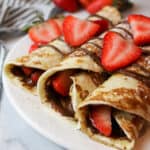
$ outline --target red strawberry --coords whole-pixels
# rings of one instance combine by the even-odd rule
[[[93,21],[95,23],[99,25],[100,25],[99,33],[97,34],[99,34],[107,30],[108,30],[109,26],[109,21],[104,19],[103,20],[99,20]]]
[[[93,106],[90,113],[90,119],[92,123],[93,126],[102,134],[106,136],[110,136],[112,132],[112,128],[111,115],[111,108],[107,106]]]
[[[67,16],[64,21],[63,26],[63,30],[65,41],[72,46],[78,46],[82,44],[91,38],[99,31],[100,27],[98,24],[94,23],[89,21],[81,20],[73,16]]]
[[[141,15],[129,15],[128,18],[128,22],[130,23],[132,31],[133,31],[134,41],[137,45],[139,45],[150,44],[150,17],[148,17]]]
[[[61,95],[63,96],[67,96],[69,93],[70,86],[72,82],[72,79],[71,81],[70,77],[73,73],[73,71],[71,70],[67,70],[69,71],[64,71],[57,74],[56,74],[52,80],[52,85],[55,91]]]
[[[114,32],[108,32],[105,36],[104,38],[103,45],[101,60],[101,62],[104,68],[108,71],[114,71],[121,68],[126,66],[130,64],[139,58],[142,52],[142,50],[138,47],[131,41],[128,41],[126,40],[118,34]]]
[[[72,12],[76,11],[78,8],[78,1],[76,0],[53,0],[54,3],[59,7],[67,11]]]
[[[34,26],[30,28],[28,34],[29,32],[29,36],[33,42],[34,41],[36,43],[50,42],[51,41],[55,39],[60,36],[61,36],[61,31],[57,23],[55,22],[57,21],[55,21],[51,19],[52,20],[49,20],[45,22]]]
[[[93,1],[95,0],[79,0],[79,2],[84,6],[82,7],[86,7]]]
[[[33,82],[34,83],[36,84],[38,80],[42,73],[42,71],[37,71],[33,73],[32,72],[31,79]]]
[[[33,43],[30,48],[29,51],[29,53],[31,53],[37,49],[41,46],[49,44],[46,42],[44,43]]]
[[[22,69],[25,75],[30,76],[32,74],[33,70],[32,68],[27,67],[23,66]]]
[[[56,18],[52,20],[55,20],[58,25],[60,29],[62,34],[63,34],[63,24],[64,18]]]
[[[91,2],[86,8],[86,10],[92,14],[96,13],[98,11],[104,7],[108,5],[112,5],[113,4],[113,0],[95,0]]]
[[[40,47],[39,46],[37,43],[33,43],[30,48],[29,51],[29,53],[31,53]]]

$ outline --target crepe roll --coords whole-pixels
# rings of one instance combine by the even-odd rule
[[[149,107],[150,101],[150,88],[140,81],[132,77],[122,74],[114,74],[107,80],[97,88],[82,102],[78,106],[78,115],[77,117],[79,122],[80,128],[83,132],[93,139],[101,143],[123,150],[130,150],[134,148],[134,145],[137,139],[140,135],[143,127],[146,121],[150,121],[150,111]]]

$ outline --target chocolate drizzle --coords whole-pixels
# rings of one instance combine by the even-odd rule
[[[146,85],[149,87],[150,87],[150,55],[144,55],[140,57],[136,62],[125,68],[120,70],[119,72],[123,73],[124,74],[135,78],[141,81]]]

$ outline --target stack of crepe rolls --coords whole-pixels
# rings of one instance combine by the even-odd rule
[[[27,70],[29,69],[27,68],[32,69],[33,72],[38,74],[40,75],[47,70],[55,66],[61,62],[64,57],[66,57],[66,55],[73,51],[73,48],[72,48],[64,42],[63,38],[59,38],[51,42],[47,45],[43,46],[35,51],[25,56],[20,57],[15,60],[8,61],[5,65],[4,70],[6,76],[18,86],[34,94],[36,94],[36,88],[37,82],[33,82],[31,79],[31,76],[26,75],[22,70],[22,68],[26,69],[28,74],[29,71]],[[96,20],[105,19],[109,20],[110,24],[110,27],[115,24],[119,22],[121,18],[120,15],[120,13],[113,7],[106,7],[104,8],[96,14],[89,17],[88,20]],[[91,46],[91,44],[88,45]]]
[[[150,121],[150,111],[149,107],[150,101],[150,69],[149,65],[150,59],[150,51],[149,46],[142,46],[143,53],[141,57],[134,63],[129,66],[118,71],[118,73],[114,74],[90,94],[84,101],[79,104],[77,116],[81,130],[88,135],[93,139],[97,141],[116,148],[123,150],[128,149],[130,150],[134,148],[135,142],[138,137],[139,137],[143,127],[146,121]],[[108,109],[111,115],[112,132],[108,137],[96,129],[94,123],[92,123],[91,114],[92,110],[97,109]],[[119,24],[114,28],[110,31],[114,31],[121,35],[128,40],[133,40],[132,32],[131,28],[127,21],[123,21],[123,22]]]
[[[68,118],[72,118],[75,119],[77,107],[80,102],[100,84],[106,79],[105,74],[100,74],[104,71],[103,70],[99,63],[99,59],[100,51],[102,43],[101,44],[102,39],[99,37],[97,37],[90,40],[81,46],[82,47],[77,48],[72,52],[66,56],[60,64],[55,67],[52,68],[45,72],[40,78],[38,84],[38,92],[42,103],[48,106],[50,106],[51,110]],[[57,92],[52,85],[54,80],[59,74],[69,74],[69,76],[71,84],[69,89],[67,95],[64,96]],[[112,24],[116,23],[120,21],[120,15],[117,10],[111,7],[106,7],[103,11],[100,16],[104,15],[103,16],[109,20],[112,20],[111,23]],[[93,15],[91,19],[95,19],[98,15]],[[68,83],[63,83],[66,84]]]

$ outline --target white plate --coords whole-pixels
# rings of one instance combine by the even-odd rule
[[[39,98],[28,93],[15,86],[11,83],[4,77],[3,79],[4,87],[8,97],[13,105],[21,116],[35,129],[44,136],[65,147],[69,149],[76,150],[85,150],[83,149],[90,150],[114,150],[111,148],[103,145],[93,141],[76,129],[75,129],[73,125],[68,123],[68,122],[56,117],[50,113],[48,111],[45,107],[41,105]],[[31,44],[31,42],[28,38],[27,36],[23,38],[18,42],[16,44],[9,54],[6,61],[17,57],[26,54],[28,49]],[[150,144],[149,140],[150,138],[150,130],[148,130],[138,141],[135,149],[138,150],[149,150]],[[137,4],[137,6],[131,11],[135,13],[140,13],[148,15],[149,9],[149,2],[145,0],[136,0],[133,2]]]

